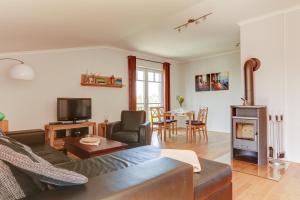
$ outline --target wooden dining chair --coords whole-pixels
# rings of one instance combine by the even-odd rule
[[[158,130],[158,136],[159,134],[162,140],[162,133],[163,129],[165,134],[168,129],[169,132],[169,136],[170,138],[171,132],[171,130],[173,135],[176,129],[176,135],[177,133],[177,120],[173,119],[172,116],[165,112],[163,107],[152,107],[150,108],[151,118],[151,125],[152,131],[156,129],[155,128]],[[164,137],[165,142],[166,141],[166,137]]]
[[[186,115],[187,118],[186,123],[186,135],[187,141],[191,141],[192,139],[193,130],[192,123],[194,120],[194,112],[187,112]]]
[[[193,133],[191,134],[196,134],[198,130],[200,136],[201,136],[201,132],[205,138],[208,139],[207,123],[208,111],[208,107],[200,107],[197,118],[196,120],[190,120],[186,121],[187,128],[189,128],[191,129]]]

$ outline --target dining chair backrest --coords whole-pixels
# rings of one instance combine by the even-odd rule
[[[150,107],[151,119],[152,124],[154,122],[159,122],[163,120],[164,116],[164,107]]]
[[[198,114],[197,121],[201,121],[201,122],[206,124],[207,122],[208,111],[208,107],[200,107]]]

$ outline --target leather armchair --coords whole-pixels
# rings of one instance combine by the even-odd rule
[[[146,112],[144,111],[122,111],[121,116],[121,121],[113,122],[114,123],[109,123],[107,127],[106,137],[109,139],[115,140],[121,142],[129,144],[129,148],[146,145],[150,145],[151,143],[152,132],[150,126],[150,122],[146,121]]]

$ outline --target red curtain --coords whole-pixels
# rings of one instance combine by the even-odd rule
[[[170,91],[170,63],[165,62],[164,64],[163,62],[163,69],[164,85],[164,103],[165,111],[170,111],[171,106]]]
[[[128,56],[128,75],[129,99],[129,110],[134,111],[136,110],[136,57],[134,56]]]

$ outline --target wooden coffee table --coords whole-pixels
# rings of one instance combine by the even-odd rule
[[[90,158],[93,157],[112,153],[118,151],[126,149],[128,145],[127,144],[116,141],[111,140],[101,137],[100,136],[101,142],[99,145],[88,145],[82,144],[79,142],[81,138],[82,137],[67,137],[65,140],[65,149],[68,153],[69,152],[82,159]]]

